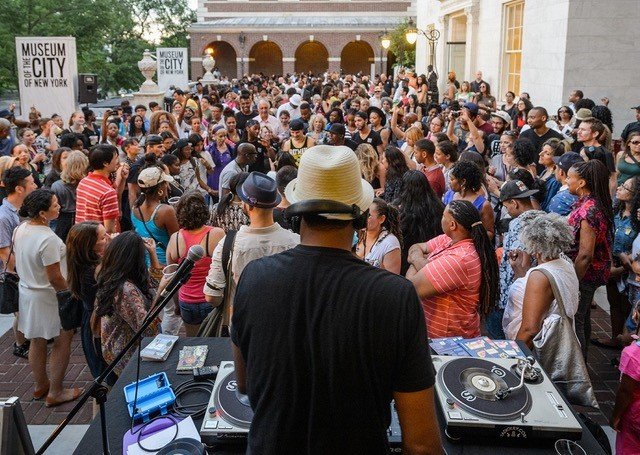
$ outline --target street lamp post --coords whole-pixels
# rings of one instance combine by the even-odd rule
[[[244,75],[244,51],[245,47],[246,37],[243,32],[240,32],[239,37],[238,35],[238,40],[241,46],[241,57],[240,59],[241,73],[240,77],[242,78]]]
[[[380,65],[380,74],[384,73],[383,60],[383,48],[385,51],[389,49],[391,43],[391,39],[386,30],[385,31],[384,33],[380,35],[381,48]]]
[[[440,36],[440,32],[432,27],[428,28],[426,31],[417,28],[413,19],[409,19],[408,26],[405,32],[405,37],[408,43],[412,45],[416,43],[417,39],[420,34],[426,37],[429,44],[429,50],[430,56],[429,60],[430,64],[435,68],[435,60],[436,44]]]

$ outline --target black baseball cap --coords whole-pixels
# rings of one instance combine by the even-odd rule
[[[500,201],[503,202],[510,199],[514,199],[527,198],[539,192],[539,190],[535,189],[531,190],[520,180],[511,180],[504,183],[501,188],[500,193]]]
[[[247,120],[245,124],[245,128],[247,128],[251,127],[255,125],[258,125],[259,123],[258,121],[254,119],[249,119],[251,120]]]
[[[631,109],[640,110],[640,105],[636,106],[631,108]]]
[[[162,144],[163,140],[161,136],[156,134],[150,134],[152,135],[148,135],[145,141],[146,146],[147,145],[155,145]]]
[[[562,155],[557,157],[553,157],[553,160],[559,168],[563,170],[566,173],[574,164],[584,162],[583,157],[579,154],[575,152],[566,152]]]
[[[300,119],[294,119],[294,120],[290,122],[290,130],[295,131],[303,131],[305,128],[304,122]]]
[[[346,132],[345,126],[343,124],[339,123],[333,123],[329,129],[329,132],[340,136],[345,136]]]

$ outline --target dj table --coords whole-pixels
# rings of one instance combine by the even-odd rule
[[[233,360],[230,342],[230,338],[180,338],[172,350],[167,360],[163,362],[155,362],[143,361],[140,367],[140,379],[164,370],[173,388],[193,378],[188,374],[177,375],[175,370],[178,360],[178,353],[184,346],[195,345],[209,345],[209,351],[207,356],[206,365],[219,365],[221,361]],[[123,388],[128,384],[135,381],[136,371],[136,356],[134,355],[109,394],[106,406],[107,421],[110,449],[113,455],[122,454],[122,438],[130,426],[130,418],[127,411]],[[555,454],[553,447],[542,448],[506,447],[502,446],[493,449],[486,445],[452,444],[446,438],[443,431],[444,425],[438,412],[440,422],[441,436],[446,453],[451,455],[486,454],[490,450],[499,450],[501,455],[517,454],[522,455]],[[80,455],[102,453],[100,423],[99,416],[96,416],[74,453]],[[578,442],[588,454],[593,455],[605,454],[588,430],[583,424],[583,437]],[[224,455],[244,454],[244,447],[237,447],[233,449],[216,450],[209,453]],[[200,429],[202,418],[194,419],[196,428]],[[153,338],[145,338],[142,343],[144,348]]]

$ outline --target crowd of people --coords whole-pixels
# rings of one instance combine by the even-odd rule
[[[538,106],[528,93],[495,95],[479,70],[474,81],[457,82],[455,72],[449,72],[443,93],[439,93],[432,68],[428,76],[401,70],[395,77],[329,74],[243,77],[220,89],[198,83],[192,93],[176,89],[168,103],[132,106],[126,101],[99,120],[89,108],[74,113],[67,121],[56,114],[46,119],[33,107],[26,120],[16,119],[11,108],[0,111],[0,259],[20,276],[20,312],[16,315],[14,355],[29,359],[35,380],[34,397],[54,406],[77,397],[81,391],[62,388],[73,332],[62,330],[56,315],[56,292],[68,289],[83,303],[82,343],[92,374],[97,376],[138,329],[170,274],[165,267],[181,262],[192,245],[201,244],[206,252],[188,282],[147,333],[178,333],[183,323],[187,336],[194,336],[203,320],[230,292],[231,302],[243,268],[252,260],[289,250],[300,242],[286,214],[302,156],[321,153],[331,146],[349,147],[358,161],[360,174],[375,192],[366,223],[352,241],[353,254],[372,266],[407,277],[420,298],[429,338],[481,336],[524,341],[530,348],[547,321],[559,315],[551,283],[540,268],[553,273],[586,362],[590,343],[621,350],[622,383],[636,400],[619,398],[611,421],[626,447],[640,447],[638,420],[623,417],[640,411],[640,363],[635,342],[640,314],[640,124],[640,106],[635,107],[637,121],[626,126],[616,142],[607,98],[598,104],[576,89],[562,106]],[[608,339],[592,339],[590,315],[596,290],[605,285],[611,310],[611,333]],[[229,270],[223,262],[225,237],[236,234]],[[47,340],[53,340],[53,349],[47,355]],[[350,191],[336,183],[335,192]],[[126,360],[114,372],[117,378]]]

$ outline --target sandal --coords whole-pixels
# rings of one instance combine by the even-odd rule
[[[55,407],[68,402],[73,401],[80,397],[82,394],[84,390],[77,387],[72,388],[73,392],[72,398],[64,400],[59,400],[51,399],[47,396],[45,400],[45,405],[47,408],[51,407]]]
[[[17,345],[15,342],[13,345],[13,355],[24,359],[28,359],[28,358],[30,343],[29,341],[24,341],[26,342],[21,345]]]
[[[46,397],[48,394],[50,388],[50,384],[49,384],[44,388],[40,389],[36,389],[33,393],[33,399],[36,400],[40,400]]]

